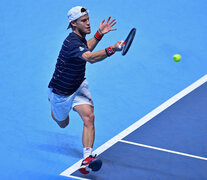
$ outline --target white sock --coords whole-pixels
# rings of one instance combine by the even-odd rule
[[[84,148],[83,149],[83,157],[84,159],[90,156],[91,154],[92,156],[92,148],[88,147]]]

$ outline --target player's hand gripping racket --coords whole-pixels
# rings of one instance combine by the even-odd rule
[[[128,35],[126,39],[122,44],[123,48],[122,50],[122,54],[123,56],[126,55],[134,39],[136,32],[136,28],[133,28]]]

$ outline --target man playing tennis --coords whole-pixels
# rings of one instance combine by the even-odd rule
[[[94,142],[95,131],[94,127],[94,123],[93,102],[88,87],[88,83],[85,77],[85,70],[86,62],[95,63],[100,61],[112,55],[117,51],[122,51],[121,42],[120,40],[115,44],[103,50],[92,52],[98,43],[106,33],[116,30],[111,28],[116,24],[115,19],[111,21],[109,16],[108,21],[103,20],[99,26],[99,30],[95,34],[93,38],[87,41],[85,40],[86,35],[91,33],[88,10],[80,6],[75,6],[68,12],[69,24],[68,29],[72,27],[72,31],[64,41],[58,57],[54,74],[48,86],[49,88],[49,100],[51,104],[51,113],[53,118],[61,128],[65,128],[69,123],[69,113],[72,108],[79,114],[82,119],[84,124],[82,137],[83,149],[83,157],[84,159],[79,170],[82,173],[86,174],[92,171],[96,171],[100,169],[102,164],[101,160],[97,160],[92,154],[92,149]]]

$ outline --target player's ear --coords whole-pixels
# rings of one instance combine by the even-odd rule
[[[72,21],[70,22],[72,27],[76,27],[76,21]]]

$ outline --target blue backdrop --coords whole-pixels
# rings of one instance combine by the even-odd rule
[[[50,117],[50,108],[47,98],[47,86],[54,70],[57,57],[63,41],[70,31],[66,30],[68,23],[67,12],[72,6],[81,5],[89,9],[92,32],[87,39],[92,37],[98,28],[100,22],[110,16],[117,19],[116,31],[107,33],[95,50],[103,49],[126,37],[131,28],[137,27],[137,34],[131,48],[126,56],[117,53],[111,57],[97,64],[87,64],[87,71],[86,75],[95,104],[96,126],[96,139],[94,149],[98,147],[108,140],[171,97],[201,77],[206,74],[207,37],[206,33],[207,25],[207,4],[205,0],[196,1],[192,0],[160,0],[156,1],[150,0],[143,1],[137,0],[117,0],[113,1],[107,0],[98,2],[94,0],[82,1],[63,0],[55,1],[44,0],[10,1],[2,0],[0,8],[0,59],[0,93],[1,101],[0,106],[1,118],[0,122],[1,160],[0,166],[1,170],[1,179],[41,179],[63,178],[57,175],[83,157],[81,140],[82,128],[82,121],[76,113],[72,112],[70,126],[65,129],[60,129]],[[174,62],[172,56],[178,53],[182,54],[182,60],[178,63]]]

